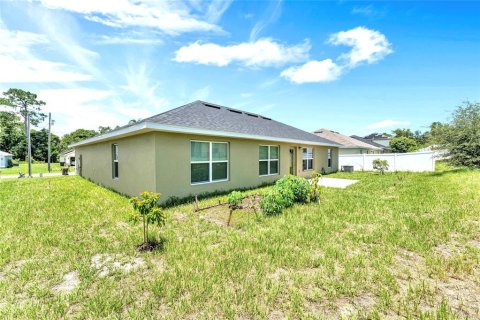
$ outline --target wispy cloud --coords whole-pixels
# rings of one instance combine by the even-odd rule
[[[371,4],[364,6],[354,6],[351,11],[352,14],[358,15],[362,15],[368,17],[380,17],[385,15],[386,14],[385,9],[378,9]]]
[[[273,2],[270,2],[267,11],[266,16],[255,24],[250,33],[250,42],[255,41],[263,30],[269,25],[275,22],[281,16],[283,0],[278,0]]]
[[[205,87],[199,89],[193,92],[191,96],[191,100],[208,100],[208,99],[210,95],[210,88],[209,86],[205,86]]]
[[[341,45],[353,47],[350,51],[339,56],[337,63],[330,59],[325,59],[321,61],[312,60],[300,66],[290,67],[282,72],[281,76],[297,84],[312,82],[326,82],[338,79],[343,73],[364,63],[371,64],[381,60],[387,55],[392,53],[391,45],[385,36],[380,32],[362,27],[358,27],[353,29],[332,34],[329,38],[328,43],[336,46]]]
[[[204,43],[196,42],[186,46],[182,47],[176,52],[174,60],[178,62],[188,62],[209,65],[213,65],[221,67],[229,65],[235,62],[248,67],[259,67],[280,66],[288,63],[304,61],[308,58],[308,53],[311,47],[308,40],[300,44],[291,46],[286,46],[268,38],[264,38],[256,41],[224,46],[212,43]]]
[[[228,8],[229,4],[218,1],[214,1],[206,9],[206,13],[207,17],[203,18],[194,13],[200,8],[186,2],[174,1],[149,1],[121,0],[84,0],[80,1],[62,0],[41,0],[41,3],[45,6],[52,9],[59,9],[81,14],[88,20],[116,28],[135,27],[143,27],[154,28],[170,35],[177,35],[182,33],[198,31],[209,31],[218,32],[222,29],[208,20],[217,21],[221,15]]]
[[[0,79],[0,83],[17,83],[50,82],[62,82],[83,81],[91,79],[91,75],[80,72],[66,63],[47,60],[37,56],[33,51],[33,47],[48,46],[51,44],[48,38],[43,35],[29,32],[10,30],[6,28],[0,19],[0,41],[3,45],[0,46],[0,69],[2,72]]]
[[[102,35],[97,38],[97,43],[101,44],[112,45],[158,45],[163,44],[163,40],[161,38],[151,37],[146,37],[143,35],[121,34],[116,35]]]
[[[40,90],[38,93],[39,98],[47,102],[44,111],[52,113],[55,120],[55,124],[52,130],[57,134],[62,135],[79,128],[92,129],[96,130],[100,125],[104,126],[107,125],[111,126],[119,125],[125,122],[121,115],[110,111],[106,105],[106,101],[113,93],[107,90],[94,89],[88,88],[67,88],[62,89],[56,89]]]
[[[411,122],[407,121],[402,121],[387,119],[377,122],[373,123],[367,126],[368,129],[379,129],[390,128],[398,126],[407,126],[411,125]]]

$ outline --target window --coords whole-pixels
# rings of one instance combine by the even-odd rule
[[[228,180],[228,143],[224,142],[213,142],[191,141],[191,183],[194,184]]]
[[[313,170],[313,148],[303,148],[303,154],[302,158],[303,166],[303,171],[312,170]]]
[[[332,149],[328,148],[330,149],[327,149],[327,167],[330,168],[332,167]]]
[[[118,179],[119,177],[119,163],[118,150],[118,146],[117,144],[113,144],[112,147],[112,178],[114,179]]]
[[[261,145],[259,148],[259,175],[262,176],[271,175],[275,175],[279,173],[279,146]]]

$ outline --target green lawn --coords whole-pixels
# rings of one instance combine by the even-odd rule
[[[22,173],[28,174],[28,164],[24,162],[21,162],[18,166],[10,168],[0,168],[0,175],[17,175],[21,172]],[[33,163],[32,166],[32,174],[47,173],[48,173],[48,164],[46,163]],[[61,167],[59,163],[52,163],[51,166],[51,172],[53,173],[57,173],[61,172]],[[71,167],[69,171],[73,171],[75,169]]]
[[[0,318],[39,318],[48,319],[69,317],[81,319],[103,318],[236,319],[331,318],[429,318],[434,319],[480,317],[480,171],[453,169],[446,169],[435,173],[405,173],[378,175],[371,173],[339,173],[331,176],[360,179],[359,183],[344,189],[322,188],[322,205],[297,205],[274,217],[252,216],[229,228],[205,220],[188,205],[168,209],[169,220],[160,233],[164,240],[164,249],[153,253],[137,253],[134,247],[142,241],[141,226],[128,223],[128,214],[132,209],[127,199],[78,177],[65,177],[0,181]],[[226,199],[220,197],[202,202],[202,206]],[[62,286],[66,273],[79,282],[69,281]],[[68,292],[69,283],[74,290]]]

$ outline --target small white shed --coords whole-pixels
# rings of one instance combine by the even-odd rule
[[[0,150],[0,168],[4,168],[8,167],[9,161],[10,163],[13,159],[13,155],[11,154]]]
[[[62,152],[62,153],[59,154],[59,161],[61,166],[75,166],[75,150],[73,149]]]

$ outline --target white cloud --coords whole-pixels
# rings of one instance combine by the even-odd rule
[[[41,0],[42,4],[47,7],[53,9],[61,9],[72,12],[82,14],[86,19],[112,27],[118,28],[133,27],[143,27],[154,28],[171,35],[176,35],[182,33],[196,31],[213,31],[217,32],[221,30],[218,26],[206,20],[217,21],[221,15],[228,7],[230,3],[223,3],[215,1],[205,8],[197,6],[193,6],[193,1],[190,4],[177,1],[164,1],[146,0],[142,1],[132,0],[84,0],[80,1],[62,0]],[[198,15],[208,15],[204,18]],[[201,12],[197,11],[201,8]]]
[[[251,42],[242,43],[234,45],[224,46],[212,43],[204,43],[196,42],[180,48],[176,53],[174,60],[178,62],[189,62],[193,63],[218,66],[222,67],[236,62],[249,67],[256,67],[279,66],[288,63],[303,61],[307,59],[310,48],[310,43],[306,41],[300,44],[292,46],[287,46],[280,44],[269,38],[266,38]]]
[[[110,112],[109,108],[105,105],[106,98],[111,96],[113,92],[102,90],[83,88],[70,88],[68,89],[55,89],[41,90],[37,93],[39,98],[47,103],[42,109],[46,112],[52,112],[52,117],[55,121],[52,131],[57,134],[62,135],[80,128],[97,130],[99,125],[106,126],[110,126],[126,122],[117,112]]]
[[[335,45],[343,45],[352,47],[351,51],[340,56],[340,60],[344,61],[349,67],[354,67],[363,62],[372,63],[376,62],[382,59],[387,55],[393,52],[391,45],[386,37],[380,32],[362,27],[357,27],[353,29],[332,34],[329,39],[329,43]]]
[[[301,84],[311,82],[328,82],[333,81],[339,78],[342,72],[342,68],[335,63],[330,59],[324,59],[326,60],[318,61],[314,60],[297,67],[291,67],[285,70],[281,74],[281,76],[295,83]]]
[[[156,45],[163,44],[163,40],[159,38],[151,37],[137,36],[127,35],[122,34],[113,36],[102,35],[99,37],[97,42],[101,44],[114,45]]]
[[[335,45],[344,45],[353,47],[350,51],[341,55],[336,63],[330,59],[325,59],[321,61],[313,60],[306,63],[300,66],[290,67],[282,72],[281,76],[295,83],[312,83],[327,82],[336,80],[342,76],[345,72],[360,65],[361,62],[373,63],[382,59],[387,55],[393,52],[390,44],[385,36],[378,31],[367,29],[363,27],[358,27],[353,29],[332,34],[329,39],[329,43]]]
[[[0,20],[0,43],[5,44],[0,47],[0,70],[2,70],[2,75],[0,78],[0,83],[22,83],[45,82],[66,82],[90,80],[92,76],[75,71],[68,65],[64,63],[51,61],[40,58],[33,54],[31,47],[50,44],[48,38],[43,35],[28,32],[7,30]]]
[[[409,126],[411,123],[408,121],[400,121],[388,119],[373,123],[367,126],[368,129],[380,129],[393,127],[398,126]]]

